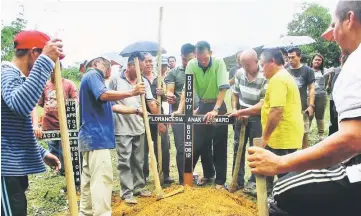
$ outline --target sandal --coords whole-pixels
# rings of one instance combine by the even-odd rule
[[[215,187],[216,190],[223,190],[223,189],[227,191],[228,191],[228,186],[226,184],[222,185],[218,185],[218,183]]]
[[[213,183],[214,179],[215,178],[207,178],[203,177],[199,179],[196,184],[198,185],[196,186],[205,186],[205,185]]]

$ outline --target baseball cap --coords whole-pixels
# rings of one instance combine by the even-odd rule
[[[27,49],[38,48],[43,49],[45,45],[50,39],[50,37],[44,33],[39,31],[33,30],[29,31],[23,31],[17,34],[14,39],[14,48],[17,49]]]
[[[103,56],[98,56],[90,58],[90,60],[89,61],[85,61],[84,63],[84,67],[86,68],[90,66],[91,62],[96,59],[101,58],[104,60],[109,62],[110,63],[112,62],[107,58]]]

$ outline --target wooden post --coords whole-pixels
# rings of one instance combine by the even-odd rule
[[[146,134],[150,156],[150,165],[151,165],[150,169],[153,175],[154,179],[156,194],[157,201],[158,200],[163,198],[163,192],[160,183],[160,181],[157,169],[157,163],[154,151],[154,148],[150,130],[149,123],[148,113],[146,107],[145,97],[144,94],[140,96],[141,98],[142,107],[144,123],[146,132]],[[143,82],[142,80],[138,57],[134,58],[136,72],[137,74],[137,82],[139,83]]]
[[[163,11],[163,7],[160,7],[159,16],[159,25],[158,44],[158,69],[157,88],[161,88],[162,80],[163,79],[162,72],[162,48],[161,44],[162,40],[162,23]],[[157,137],[157,148],[158,162],[158,166],[161,184],[162,183],[163,185],[164,181],[164,176],[162,168],[162,149],[161,136],[158,130]],[[157,100],[159,104],[159,107],[158,114],[161,114],[162,102],[161,96],[157,96]]]
[[[60,67],[60,63],[58,58],[55,65],[55,75],[56,93],[58,113],[59,123],[60,127],[61,139],[63,152],[63,156],[67,189],[67,194],[69,202],[69,208],[71,216],[77,216],[78,214],[77,200],[75,186],[74,177],[70,153],[70,146],[68,128],[66,120],[65,104],[63,88]]]
[[[262,175],[254,175],[256,176],[256,180],[257,198],[257,204],[258,212],[259,216],[268,216],[269,214],[268,210],[267,191],[266,177]],[[253,142],[255,146],[261,147],[261,138],[256,138],[252,139],[254,140]]]
[[[245,135],[245,131],[247,124],[247,120],[242,120],[244,121],[240,121],[241,126],[240,129],[239,145],[237,151],[234,169],[233,171],[233,175],[232,182],[229,189],[230,192],[233,193],[237,191],[238,181],[238,174],[240,167],[243,152]]]

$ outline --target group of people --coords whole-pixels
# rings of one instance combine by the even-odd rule
[[[323,69],[324,58],[319,53],[313,56],[310,66],[301,64],[301,50],[294,47],[288,50],[286,58],[279,49],[264,49],[259,58],[255,51],[250,49],[237,53],[237,67],[228,72],[224,60],[212,56],[211,44],[203,40],[194,45],[185,43],[181,49],[182,65],[175,66],[176,57],[162,58],[161,78],[154,72],[153,57],[150,53],[133,52],[128,59],[127,67],[106,81],[110,73],[111,61],[104,57],[96,57],[86,63],[86,72],[82,78],[78,94],[73,82],[63,79],[64,98],[76,98],[79,102],[80,119],[79,150],[82,154],[80,215],[111,215],[111,200],[113,177],[110,149],[116,149],[122,200],[131,204],[138,203],[134,196],[150,197],[152,192],[143,189],[149,175],[148,151],[143,120],[144,111],[154,114],[165,113],[156,98],[171,105],[169,110],[175,115],[183,114],[185,107],[184,83],[186,74],[194,74],[195,108],[194,113],[204,115],[206,123],[194,127],[193,167],[200,158],[204,176],[198,180],[197,186],[215,182],[217,189],[226,189],[227,153],[228,126],[211,124],[216,116],[228,113],[224,99],[229,88],[232,93],[232,112],[228,115],[237,119],[234,129],[234,164],[238,146],[243,145],[244,152],[238,177],[238,187],[251,195],[255,195],[255,174],[266,174],[271,215],[356,215],[360,212],[361,192],[361,134],[361,105],[360,101],[361,77],[357,66],[361,56],[361,5],[359,1],[340,1],[337,5],[332,24],[335,39],[344,54],[341,59],[342,67],[330,73]],[[23,31],[14,38],[15,56],[12,62],[3,62],[1,84],[2,98],[1,173],[2,186],[1,195],[2,215],[26,215],[27,207],[25,192],[28,186],[28,175],[46,171],[42,161],[59,171],[62,167],[61,143],[49,141],[49,152],[37,144],[34,134],[40,137],[41,129],[50,130],[58,128],[53,70],[56,61],[63,56],[61,39],[52,40],[45,34],[38,31]],[[170,149],[168,126],[160,123],[151,125],[152,142],[156,144],[158,133],[161,137],[163,179],[166,184],[174,182],[169,173]],[[179,183],[183,185],[184,141],[184,125],[172,124],[176,154]],[[324,116],[326,100],[326,91],[332,88],[330,112],[331,116],[330,136],[324,138]],[[319,143],[309,147],[307,134],[314,115],[318,126]],[[37,103],[44,108],[43,122],[39,127],[34,109]],[[252,174],[245,185],[245,151]],[[241,124],[246,124],[244,144],[239,142]],[[136,62],[139,62],[142,82],[137,81]],[[261,137],[261,147],[253,147],[253,138]],[[147,110],[141,108],[141,94],[146,98]],[[279,179],[273,186],[275,174]],[[158,88],[158,79],[162,79],[160,88]],[[250,147],[246,150],[246,145],[249,141]]]

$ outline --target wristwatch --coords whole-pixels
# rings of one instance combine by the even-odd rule
[[[220,107],[216,106],[215,106],[213,110],[217,112],[219,112]]]
[[[139,115],[139,110],[140,109],[136,108],[136,115]]]
[[[310,107],[315,108],[315,105],[311,104],[308,106],[312,106]]]

